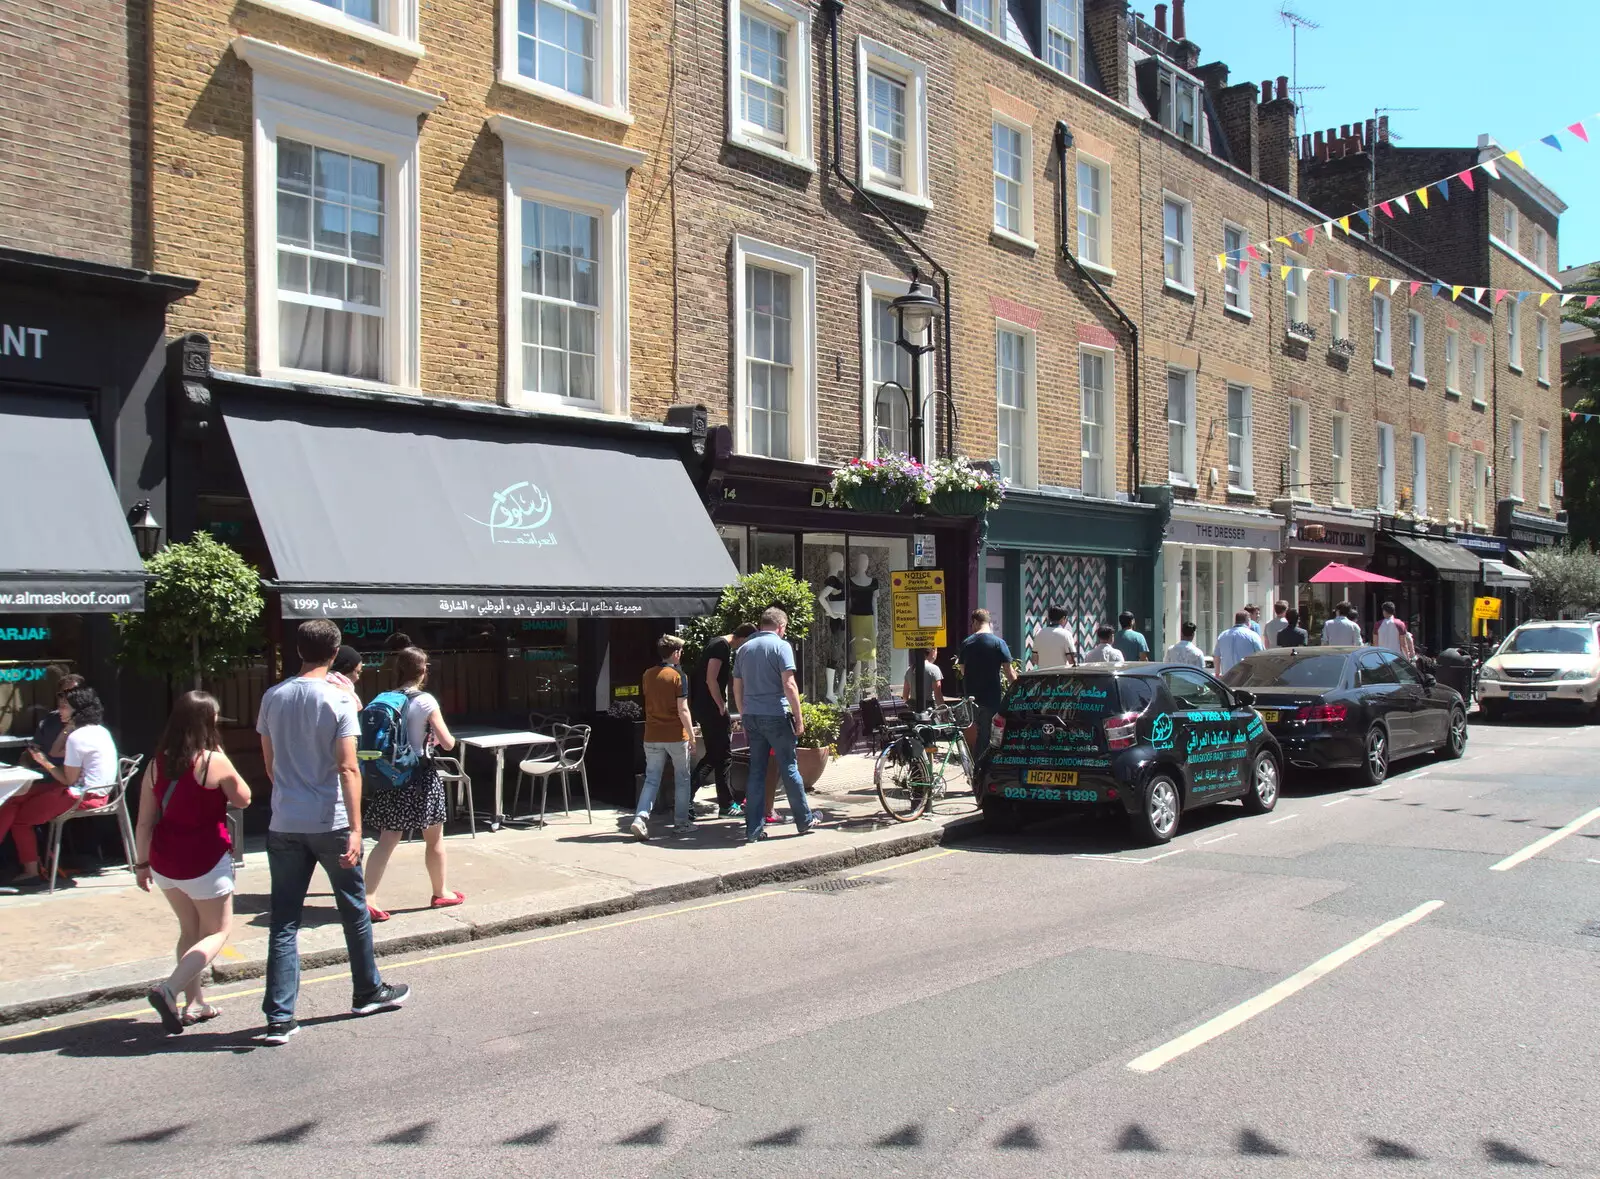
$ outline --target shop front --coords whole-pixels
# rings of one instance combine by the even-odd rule
[[[1281,598],[1298,606],[1302,625],[1317,642],[1323,625],[1332,614],[1335,606],[1352,592],[1360,599],[1360,588],[1312,582],[1314,576],[1332,562],[1360,569],[1368,569],[1374,550],[1377,518],[1367,513],[1326,509],[1291,501],[1280,501],[1273,506],[1282,512],[1286,521]]]
[[[1516,554],[1556,547],[1564,547],[1568,541],[1569,530],[1565,511],[1552,518],[1521,510],[1518,500],[1500,500],[1497,506],[1497,531],[1506,538],[1508,547],[1515,561]]]
[[[977,522],[974,518],[856,511],[833,502],[830,467],[732,454],[726,427],[716,427],[710,434],[706,503],[729,559],[740,575],[769,565],[792,571],[812,588],[816,603],[815,619],[809,636],[797,645],[800,686],[805,699],[853,706],[869,695],[884,701],[901,696],[910,653],[895,648],[890,576],[893,571],[920,568],[944,571],[948,644],[936,658],[948,674],[973,598]]]
[[[1247,605],[1256,604],[1269,617],[1278,579],[1276,567],[1283,541],[1284,520],[1272,513],[1175,502],[1163,547],[1164,611],[1161,651],[1179,640],[1181,623],[1191,621],[1197,625],[1196,643],[1209,654],[1218,635],[1233,625],[1234,614]]]
[[[1137,627],[1155,647],[1158,597],[1155,580],[1164,514],[1162,505],[1094,499],[1054,492],[1011,490],[998,510],[990,514],[984,555],[982,600],[1014,654],[1030,667],[1034,635],[1044,626],[1051,607],[1067,610],[1067,623],[1081,650],[1093,644],[1096,627],[1115,623],[1122,610],[1134,613]]]
[[[1393,601],[1397,615],[1408,624],[1419,653],[1432,654],[1470,642],[1475,588],[1482,583],[1482,560],[1478,553],[1458,543],[1457,534],[1407,521],[1386,518],[1380,523],[1371,570],[1397,580],[1398,584],[1367,586],[1361,621],[1369,636],[1383,602]]]
[[[30,734],[43,712],[54,707],[56,684],[68,672],[85,675],[107,704],[109,726],[121,744],[141,747],[167,703],[130,682],[124,693],[117,672],[110,614],[143,610],[146,576],[130,519],[140,525],[145,547],[154,548],[153,528],[166,511],[163,382],[165,308],[196,289],[193,281],[0,248],[0,736]]]
[[[1474,595],[1500,599],[1500,616],[1487,622],[1489,637],[1502,636],[1532,616],[1532,578],[1511,563],[1511,551],[1507,537],[1472,533],[1457,533],[1455,543],[1473,553],[1481,561],[1480,584]]]

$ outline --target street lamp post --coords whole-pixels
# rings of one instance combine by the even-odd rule
[[[926,461],[924,429],[924,400],[921,358],[935,350],[932,328],[943,312],[942,305],[914,271],[911,286],[907,293],[893,300],[891,306],[897,325],[897,345],[911,356],[911,383],[908,427],[910,435],[911,457],[921,465]],[[923,650],[916,650],[913,711],[920,715],[927,707]]]

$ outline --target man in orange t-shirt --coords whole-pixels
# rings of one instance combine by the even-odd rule
[[[646,771],[635,817],[628,830],[641,841],[649,838],[648,819],[656,801],[666,763],[671,759],[675,781],[675,830],[687,834],[692,824],[690,769],[694,739],[688,704],[688,684],[680,668],[683,640],[675,635],[664,635],[656,643],[661,663],[645,673],[642,681],[645,721],[643,739],[646,761]]]

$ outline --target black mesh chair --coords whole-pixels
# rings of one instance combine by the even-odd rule
[[[886,726],[886,717],[881,701],[876,697],[865,697],[858,703],[862,734],[867,737],[874,752],[880,750],[883,732]]]

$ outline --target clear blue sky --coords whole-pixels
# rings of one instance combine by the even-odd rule
[[[1288,8],[1322,27],[1299,32],[1298,84],[1326,88],[1304,94],[1307,131],[1371,119],[1375,107],[1419,108],[1390,114],[1391,127],[1403,146],[1474,146],[1480,133],[1489,133],[1507,150],[1583,119],[1594,143],[1587,147],[1563,133],[1562,153],[1537,143],[1523,154],[1529,169],[1569,204],[1560,226],[1559,251],[1562,268],[1600,259],[1600,118],[1600,85],[1596,85],[1595,51],[1600,44],[1600,0],[1288,0]],[[1279,16],[1283,0],[1187,0],[1187,36],[1201,47],[1201,62],[1220,60],[1229,65],[1231,84],[1292,74],[1290,29]],[[1135,0],[1134,8],[1153,21],[1155,0]]]

